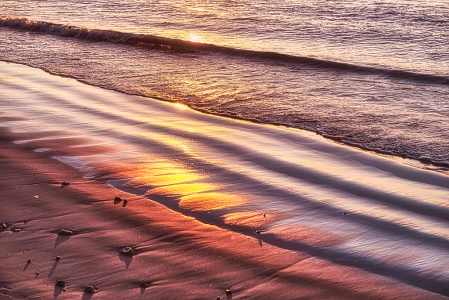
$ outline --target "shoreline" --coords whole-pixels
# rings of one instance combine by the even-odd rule
[[[198,108],[193,107],[181,102],[180,104],[191,110],[202,114],[233,120],[274,127],[298,132],[314,134],[318,137],[325,139],[327,141],[369,153],[386,157],[390,159],[398,161],[405,165],[442,174],[449,176],[449,163],[443,162],[437,162],[428,158],[418,158],[405,154],[401,154],[376,148],[371,148],[349,141],[344,141],[345,137],[334,136],[315,130],[304,128],[298,128],[281,123],[265,123],[256,119],[244,118],[238,116],[234,116],[230,114],[214,113]],[[132,93],[121,90],[107,88],[107,87],[93,84],[75,76],[57,73],[44,68],[24,63],[7,60],[0,60],[2,62],[21,65],[42,71],[50,75],[65,78],[72,79],[92,87],[96,87],[130,96],[135,96],[165,103],[177,104],[177,102],[154,96],[147,96],[137,93]],[[410,163],[405,161],[410,159]]]

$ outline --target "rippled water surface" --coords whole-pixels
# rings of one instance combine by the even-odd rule
[[[381,2],[337,1],[297,3],[293,1],[200,1],[1,1],[0,12],[2,18],[0,59],[36,66],[55,73],[74,77],[89,83],[108,88],[170,101],[177,101],[207,112],[316,131],[362,147],[445,164],[449,162],[449,131],[447,119],[449,112],[448,6],[430,1],[391,1]]]

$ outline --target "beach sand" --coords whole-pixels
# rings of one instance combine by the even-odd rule
[[[116,189],[106,181],[87,177],[77,169],[54,158],[54,154],[89,155],[114,150],[103,145],[78,147],[90,141],[82,138],[62,138],[54,140],[33,140],[45,136],[64,136],[61,131],[12,132],[10,123],[21,119],[8,115],[0,115],[0,126],[0,223],[7,226],[0,233],[0,299],[219,299],[307,299],[445,299],[440,295],[417,287],[394,279],[399,275],[390,277],[387,271],[370,272],[366,269],[351,266],[351,262],[339,264],[338,251],[324,255],[315,255],[314,250],[334,246],[342,242],[339,237],[309,226],[270,228],[273,233],[281,237],[281,242],[269,243],[270,235],[255,234],[253,230],[265,222],[262,211],[234,212],[224,216],[224,224],[242,225],[251,230],[252,235],[234,231],[225,226],[205,224],[152,200],[153,194],[149,193],[139,196]],[[28,95],[12,84],[5,89],[14,98],[28,97],[40,90],[48,92],[43,83],[52,81],[45,74],[38,83],[31,74]],[[210,203],[202,193],[203,198],[181,197],[180,206],[200,211],[206,206],[210,209],[221,209],[220,203]],[[431,172],[405,167],[401,177],[422,184],[434,177],[438,179],[441,175],[423,175]],[[283,247],[282,241],[296,240],[312,245],[308,251]],[[361,158],[356,165],[373,173],[373,155],[360,154]],[[335,149],[326,142],[320,145],[320,151],[329,151],[329,157]],[[339,182],[335,176],[336,185],[358,192],[345,182]],[[267,215],[267,219],[273,222],[281,218],[275,212]],[[316,180],[316,174],[304,167],[304,175]],[[134,255],[130,256],[120,252],[130,246]],[[51,94],[63,94],[65,90],[53,88]],[[72,235],[58,235],[62,229],[72,231]],[[93,286],[95,293],[85,292],[85,287]],[[93,88],[86,85],[84,92],[88,95]],[[47,146],[52,151],[35,151]],[[356,151],[352,149],[345,152],[348,156]],[[58,280],[64,282],[65,286],[56,285]],[[25,143],[13,143],[21,140],[31,140]],[[164,194],[163,188],[159,188],[159,193]],[[378,197],[375,191],[371,197]]]
[[[2,271],[0,275],[0,299],[218,299],[346,299],[439,299],[437,295],[353,268],[339,266],[299,252],[288,251],[266,244],[261,245],[257,239],[205,224],[184,216],[145,198],[121,192],[102,182],[84,178],[78,171],[41,153],[31,152],[11,143],[11,134],[3,129],[0,136],[0,175],[1,205],[0,220],[7,225],[6,230],[0,233],[0,263]],[[119,254],[124,247],[132,247],[135,256]],[[61,229],[74,231],[72,236],[57,235]],[[96,294],[84,293],[85,286],[94,286]],[[57,280],[63,280],[67,286],[60,287],[56,285]],[[126,199],[127,203],[114,201],[115,197]],[[227,295],[226,288],[233,292]]]

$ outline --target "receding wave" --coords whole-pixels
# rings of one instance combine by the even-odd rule
[[[312,66],[318,68],[371,75],[378,75],[396,79],[418,81],[427,83],[449,85],[449,77],[398,70],[371,67],[318,59],[309,57],[304,57],[272,52],[265,52],[227,47],[204,43],[200,43],[145,34],[138,34],[107,30],[92,29],[40,21],[36,21],[23,18],[16,18],[2,17],[0,20],[0,26],[36,32],[40,32],[65,37],[69,37],[83,39],[92,41],[116,43],[148,48],[179,52],[216,52],[235,56],[246,57]]]

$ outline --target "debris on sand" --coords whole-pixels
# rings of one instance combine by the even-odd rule
[[[3,222],[0,226],[0,232],[3,231],[5,231],[7,227],[8,226],[4,223]]]
[[[130,247],[126,247],[124,248],[119,252],[122,254],[129,256],[133,256],[134,254],[134,252],[132,248]]]
[[[85,293],[95,293],[96,291],[94,287],[92,286],[86,286],[84,290]]]
[[[62,229],[59,231],[59,235],[69,235],[67,236],[73,235],[73,232],[70,230]]]
[[[66,285],[66,283],[62,280],[57,280],[56,285],[56,286],[61,287],[65,287]]]

